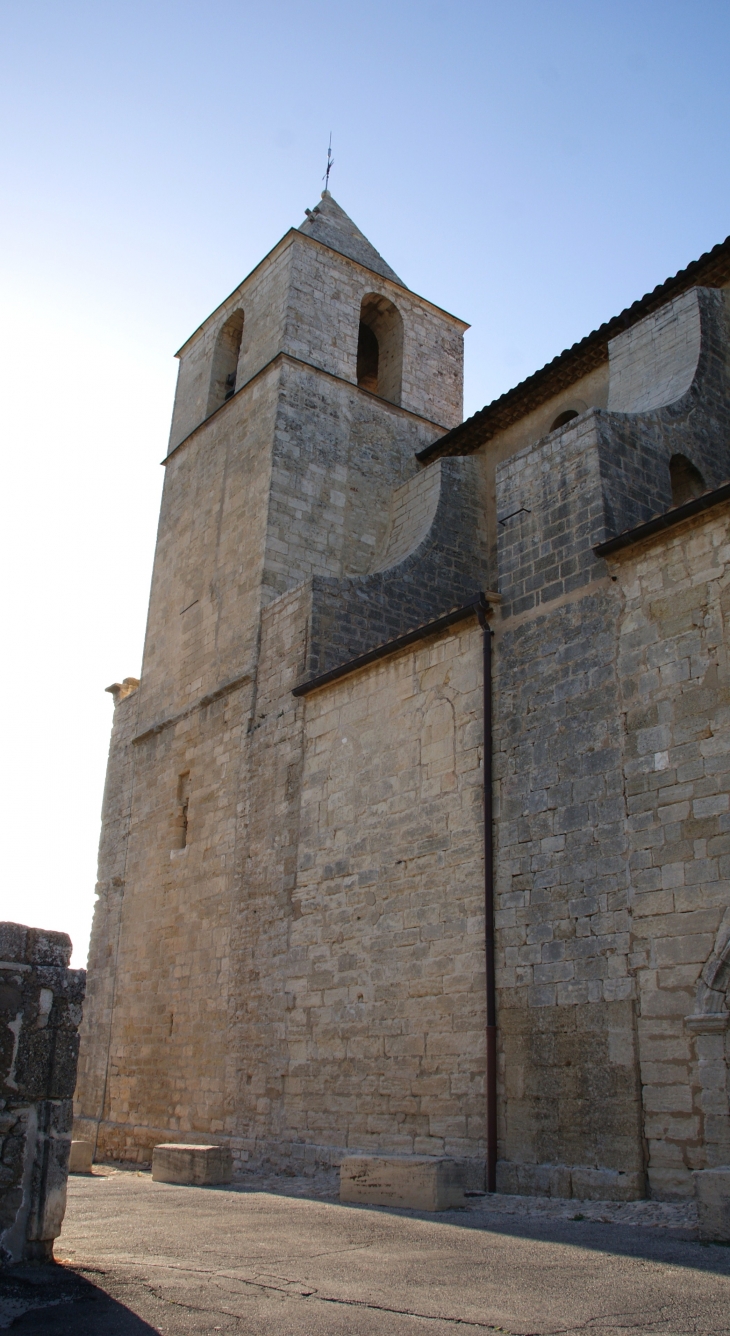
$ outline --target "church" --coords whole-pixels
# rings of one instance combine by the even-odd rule
[[[93,1141],[97,1157],[147,1162],[160,1141],[226,1145],[240,1173],[263,1162],[307,1170],[358,1152],[455,1157],[475,1190],[617,1200],[690,1198],[696,1171],[730,1164],[728,987],[730,970],[730,238],[467,420],[462,422],[463,321],[410,291],[327,191],[299,228],[292,228],[181,347],[141,674],[116,684],[75,1110],[77,1136]]]

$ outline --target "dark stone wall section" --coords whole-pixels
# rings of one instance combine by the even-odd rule
[[[722,291],[697,289],[701,327],[700,356],[694,380],[688,391],[674,403],[647,413],[619,413],[601,409],[595,412],[598,455],[605,511],[606,539],[643,523],[673,506],[668,462],[674,454],[683,454],[700,470],[709,491],[728,479],[730,444],[730,369],[727,362],[730,333],[728,311]]]
[[[605,563],[594,555],[593,547],[668,510],[672,505],[669,465],[672,454],[684,454],[701,472],[709,490],[722,484],[730,474],[730,371],[727,357],[730,335],[723,293],[699,289],[702,339],[698,369],[689,391],[673,404],[645,413],[622,413],[594,408],[506,462],[497,471],[500,614],[504,619],[570,594],[606,572]]]
[[[470,458],[452,458],[431,466],[440,468],[440,494],[433,523],[424,540],[403,561],[386,570],[364,576],[314,577],[312,584],[312,609],[307,670],[308,678],[324,673],[465,603],[485,589],[487,578],[487,548],[483,523],[484,508],[477,461]]]
[[[51,1259],[54,1239],[60,1233],[65,1207],[72,1120],[72,1101],[76,1080],[79,1026],[86,979],[86,971],[68,969],[72,943],[66,934],[29,928],[7,921],[0,924],[0,1265]]]

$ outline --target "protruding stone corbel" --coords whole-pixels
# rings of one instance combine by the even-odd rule
[[[132,677],[126,677],[122,683],[113,683],[104,690],[112,695],[115,707],[129,695],[139,687],[139,679]]]

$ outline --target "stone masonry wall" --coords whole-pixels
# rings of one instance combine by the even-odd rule
[[[89,949],[85,1017],[81,1022],[77,1093],[74,1110],[77,1120],[83,1116],[83,1125],[79,1122],[78,1135],[95,1145],[98,1125],[106,1102],[109,1049],[116,984],[117,961],[120,942],[121,917],[127,871],[127,853],[133,795],[135,750],[131,744],[137,730],[138,702],[133,680],[108,688],[114,699],[114,713],[102,809],[102,825],[99,856],[100,880],[96,884],[97,907],[94,916]]]
[[[234,312],[243,308],[244,322],[235,386],[239,391],[280,352],[284,344],[287,296],[291,282],[292,247],[276,248],[195,332],[178,352],[179,368],[168,449],[172,452],[206,417],[215,347],[220,330]]]
[[[114,1012],[107,1032],[102,1031],[108,1070],[98,1143],[99,1155],[127,1159],[148,1158],[155,1142],[186,1134],[211,1136],[231,1130],[234,1056],[227,1041],[231,964],[229,941],[235,884],[237,813],[247,760],[246,739],[251,710],[251,678],[157,732],[133,742],[134,789],[123,893],[119,910]],[[78,1117],[88,1120],[99,1117],[98,1090],[100,1066],[89,1049],[90,1062],[78,1089]],[[182,845],[180,831],[180,776],[187,780],[186,844]],[[109,942],[113,925],[100,904],[99,948]],[[93,1033],[105,1016],[98,1003],[88,1017],[88,1033]]]
[[[680,300],[691,333],[699,323],[700,344],[694,377],[679,398],[641,413],[600,411],[595,414],[607,534],[616,534],[640,524],[673,505],[669,462],[674,454],[684,455],[696,466],[709,489],[726,481],[730,470],[728,443],[730,428],[730,310],[727,294],[717,290],[695,289]],[[648,330],[646,338],[637,338],[636,350],[640,365],[633,373],[636,392],[647,383],[652,367],[657,370],[657,359],[652,360],[652,344]],[[690,370],[678,352],[676,362],[664,367],[664,393],[675,394],[687,381]],[[626,366],[619,376],[628,395],[632,381]],[[660,326],[662,312],[651,319]],[[672,382],[672,366],[678,375]]]
[[[178,716],[208,694],[251,670],[256,644],[271,468],[271,446],[278,396],[279,373],[276,367],[231,402],[167,461],[152,582],[138,706],[140,732]]]
[[[72,1099],[76,1076],[79,1024],[85,984],[85,971],[67,969],[72,945],[67,935],[0,922],[0,1266],[52,1259],[53,1241],[60,1232],[66,1204],[66,1186],[71,1135]]]
[[[725,362],[721,338],[722,296],[699,294],[707,334],[694,383],[679,405],[642,414],[588,413],[503,465],[499,472],[501,618],[496,627],[495,754],[499,804],[497,827],[499,988],[498,1021],[501,1048],[500,1181],[509,1190],[629,1197],[647,1188],[661,1198],[692,1194],[692,1170],[728,1161],[727,987],[730,980],[730,891],[724,859],[728,802],[728,693],[725,662],[726,514],[713,510],[603,563],[592,550],[629,514],[643,474],[660,494],[674,438],[693,444],[706,468],[721,471]]]
[[[285,350],[355,384],[356,380],[358,331],[362,300],[367,294],[383,295],[396,306],[403,320],[403,369],[401,403],[405,409],[446,428],[458,424],[462,415],[463,393],[463,334],[467,324],[437,308],[405,288],[351,262],[322,245],[296,234]]]
[[[700,975],[707,961],[720,957],[730,935],[730,672],[726,631],[730,609],[730,514],[726,505],[608,560],[624,599],[619,629],[619,668],[624,726],[623,766],[631,865],[631,972],[638,984],[638,1032],[651,1193],[663,1198],[693,1195],[692,1171],[730,1162],[728,1000],[719,996],[706,1013],[702,1005]]]
[[[361,301],[367,294],[384,295],[397,307],[404,322],[402,407],[446,430],[461,421],[463,393],[463,334],[467,324],[423,300],[415,294],[296,231],[291,231],[185,344],[178,354],[181,360],[169,447],[172,451],[205,417],[214,351],[218,333],[234,310],[244,310],[244,327],[236,381],[239,390],[279,353],[287,354],[355,385]]]
[[[675,402],[690,388],[696,374],[701,348],[701,321],[697,289],[691,289],[609,341],[610,373],[608,407],[611,411],[644,412]]]
[[[487,586],[487,553],[482,476],[478,462],[469,458],[448,458],[427,467],[437,478],[438,499],[430,526],[415,529],[412,535],[417,545],[391,567],[375,569],[369,576],[345,576],[339,579],[317,577],[313,580],[311,630],[309,638],[308,673],[313,676],[327,671],[475,599]],[[414,488],[413,498],[418,508],[418,493]]]
[[[288,693],[304,671],[310,605],[300,583],[317,570],[339,575],[348,568],[366,569],[387,522],[391,490],[418,471],[413,453],[439,429],[329,373],[282,355],[199,427],[167,460],[141,681],[133,695],[117,703],[100,853],[98,899],[92,946],[94,980],[84,1025],[84,1052],[77,1104],[79,1127],[98,1143],[99,1154],[145,1159],[160,1139],[226,1137],[238,1152],[242,1134],[272,1133],[271,1093],[281,1081],[279,952],[286,916],[279,913],[290,869],[279,882],[279,841],[284,840],[283,861],[288,870],[298,811],[297,768],[301,761],[301,710]],[[266,602],[291,596],[303,602],[288,656],[293,676],[284,701],[267,709],[279,666],[266,633]],[[312,357],[318,356],[328,314],[335,351],[344,307],[330,290],[312,309]],[[332,253],[328,282],[341,283],[358,311],[363,272],[344,257]],[[264,743],[293,717],[292,760],[284,747],[269,754]],[[292,243],[318,265],[327,248],[300,236]],[[285,283],[284,305],[306,300]],[[428,326],[429,305],[407,293],[411,308],[425,307]],[[265,282],[266,264],[252,276],[252,284]],[[207,340],[218,318],[199,332]],[[266,1055],[252,1067],[250,1052]]]
[[[116,698],[78,1109],[101,1154],[146,1160],[159,1139],[225,1141],[238,1159],[337,1160],[347,1149],[485,1155],[482,633],[474,620],[309,693],[292,693],[311,677],[465,602],[490,584],[487,575],[492,460],[449,458],[420,473],[416,453],[461,418],[461,323],[391,280],[302,233],[290,233],[181,349],[181,366],[139,689]],[[724,649],[728,518],[716,510],[605,563],[595,546],[671,504],[669,457],[686,453],[712,485],[728,476],[728,310],[714,291],[691,295],[612,350],[622,392],[505,461],[495,471],[500,603],[493,620],[500,1185],[503,1190],[614,1198],[683,1194],[700,1165],[727,1163],[727,987],[730,984],[728,692]],[[356,387],[356,347],[362,297],[373,292],[397,305],[405,326],[402,407]],[[233,310],[246,311],[234,398],[203,422],[216,335]],[[605,377],[584,402],[605,402]]]
[[[594,1197],[630,1198],[644,1194],[644,1167],[634,988],[629,972],[629,871],[621,765],[620,687],[617,670],[618,594],[590,546],[604,532],[595,426],[588,414],[503,466],[498,475],[500,514],[513,514],[500,533],[502,616],[495,621],[494,748],[498,803],[496,826],[498,1029],[501,1073],[498,1182],[503,1190]]]
[[[484,968],[481,632],[474,621],[304,698],[304,749],[298,859],[286,970],[286,1045],[289,1059],[282,1114],[285,1138],[340,1148],[480,1156],[484,1154],[485,985]]]
[[[368,393],[285,359],[280,372],[280,394],[276,419],[263,582],[265,602],[313,575],[329,576],[368,572],[387,526],[392,489],[418,473],[414,453],[437,433],[430,424]]]

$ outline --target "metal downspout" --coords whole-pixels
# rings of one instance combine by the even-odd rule
[[[497,1056],[494,913],[494,864],[492,798],[493,779],[492,768],[492,632],[487,620],[488,604],[483,597],[476,609],[482,632],[483,649],[484,797],[485,935],[486,1001],[486,1092],[487,1114],[487,1167],[486,1184],[488,1192],[496,1192],[497,1136]]]

